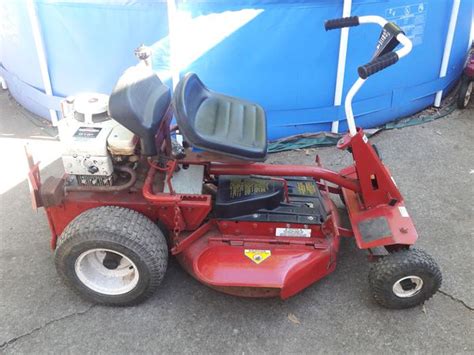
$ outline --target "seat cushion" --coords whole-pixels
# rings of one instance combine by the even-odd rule
[[[243,159],[261,161],[265,159],[267,151],[266,118],[263,108],[254,103],[210,91],[206,88],[195,74],[188,74],[178,85],[175,92],[175,100],[176,117],[180,130],[191,145],[203,149]]]
[[[202,137],[216,145],[228,147],[233,146],[237,148],[244,148],[259,153],[266,149],[266,137],[265,114],[262,108],[258,105],[224,96],[218,95],[210,97],[203,102],[199,108],[197,113],[195,125],[196,132]]]

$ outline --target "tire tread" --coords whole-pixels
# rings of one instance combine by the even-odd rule
[[[145,291],[134,300],[126,302],[108,302],[103,300],[93,299],[93,301],[106,305],[127,306],[138,304],[151,296],[161,283],[166,271],[168,259],[168,250],[167,243],[163,234],[157,225],[147,217],[137,211],[117,206],[103,206],[87,210],[76,217],[65,229],[58,240],[55,256],[55,261],[58,272],[68,285],[80,295],[85,296],[68,277],[64,269],[64,259],[74,246],[81,242],[101,240],[117,243],[132,250],[142,258],[149,269],[150,281]]]
[[[420,249],[412,248],[413,249],[401,250],[380,259],[376,262],[372,264],[369,274],[369,283],[372,295],[376,302],[387,308],[409,308],[425,302],[432,297],[440,287],[442,282],[442,274],[435,260],[427,253]],[[420,292],[420,297],[416,298],[416,302],[411,302],[411,299],[400,299],[404,301],[394,305],[387,296],[387,285],[392,285],[392,280],[394,273],[398,272],[402,269],[409,269],[414,268],[426,270],[432,274],[434,288],[428,292]]]

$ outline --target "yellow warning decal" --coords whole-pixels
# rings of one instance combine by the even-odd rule
[[[258,179],[234,179],[230,181],[230,190],[229,195],[231,199],[233,199],[252,195],[265,193],[269,191],[270,183],[269,181]]]
[[[248,249],[244,249],[244,254],[250,259],[257,264],[259,264],[271,256],[271,251],[269,250],[262,250]]]
[[[311,196],[315,196],[317,192],[316,188],[316,184],[313,182],[308,182],[298,182],[296,185],[297,192],[302,195]]]

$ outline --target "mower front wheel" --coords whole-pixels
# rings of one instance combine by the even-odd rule
[[[432,257],[425,252],[419,249],[407,249],[398,251],[383,257],[372,265],[369,275],[369,283],[374,299],[381,305],[387,308],[398,309],[410,308],[421,304],[430,298],[437,292],[441,285],[442,279],[441,271]]]
[[[69,285],[83,297],[95,303],[118,306],[128,306],[138,304],[153,294],[160,284],[166,271],[168,258],[168,249],[166,240],[158,226],[144,215],[129,209],[112,206],[103,206],[85,211],[74,219],[66,228],[59,239],[55,254],[55,262],[58,273],[64,280]]]

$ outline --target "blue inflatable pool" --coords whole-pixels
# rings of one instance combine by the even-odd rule
[[[196,72],[209,88],[260,103],[267,112],[270,139],[308,132],[329,131],[339,122],[339,131],[347,130],[342,106],[335,105],[336,82],[341,63],[339,59],[341,31],[325,32],[324,20],[342,16],[344,3],[349,3],[351,15],[380,15],[399,24],[414,43],[413,53],[379,75],[374,75],[355,99],[355,113],[359,126],[372,127],[411,114],[433,104],[436,91],[447,91],[460,75],[469,44],[473,10],[473,1],[462,1],[455,17],[455,32],[446,75],[440,79],[440,70],[454,1],[424,0],[393,0],[389,1],[359,0],[262,0],[258,1],[220,0],[99,1],[37,0],[32,2],[43,44],[52,94],[47,95],[34,35],[35,26],[28,11],[28,1],[2,1],[0,8],[3,14],[0,26],[0,74],[6,81],[12,95],[25,107],[38,115],[49,118],[49,109],[58,110],[60,98],[83,91],[109,93],[121,71],[137,62],[132,51],[142,43],[154,48],[153,66],[169,84],[188,71]],[[340,78],[343,97],[356,78],[358,66],[370,60],[380,29],[375,25],[349,29],[347,55],[343,60],[346,73]]]

